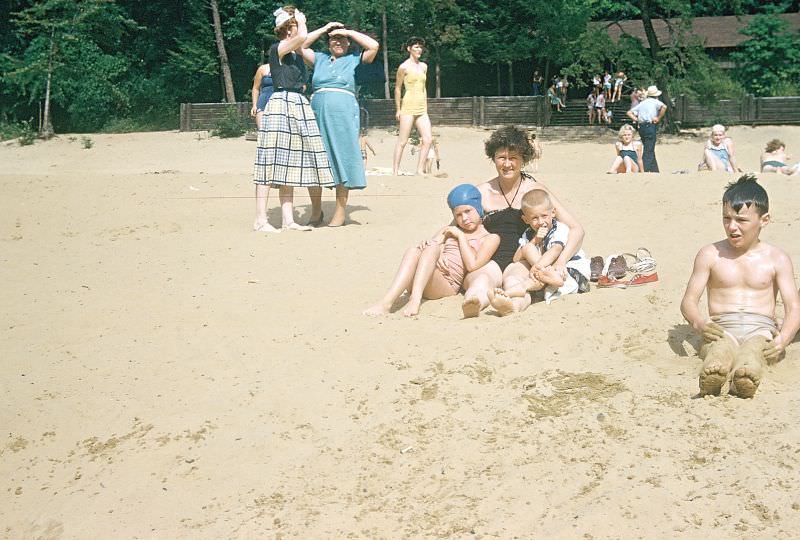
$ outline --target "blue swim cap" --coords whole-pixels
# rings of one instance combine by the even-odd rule
[[[451,190],[447,198],[448,206],[452,209],[462,205],[468,205],[474,207],[482,219],[484,214],[482,206],[482,200],[480,191],[473,184],[460,184]]]

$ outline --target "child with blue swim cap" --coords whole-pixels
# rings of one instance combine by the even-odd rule
[[[452,213],[454,225],[448,225],[439,230],[432,238],[406,250],[398,270],[387,292],[378,303],[363,312],[367,315],[384,315],[390,313],[393,304],[405,291],[409,290],[409,299],[403,311],[405,316],[414,316],[418,314],[422,299],[435,300],[459,293],[467,274],[482,267],[490,261],[500,243],[500,236],[487,232],[482,223],[483,213],[480,190],[470,184],[461,184],[452,189],[446,199]]]

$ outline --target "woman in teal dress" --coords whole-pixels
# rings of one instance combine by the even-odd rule
[[[379,43],[367,35],[345,28],[341,23],[331,22],[308,34],[304,47],[304,59],[308,65],[313,65],[314,71],[312,82],[313,93],[311,102],[333,173],[336,191],[336,207],[334,215],[328,225],[334,227],[344,225],[346,216],[346,206],[350,189],[362,189],[366,187],[366,178],[359,143],[360,120],[359,107],[355,94],[355,69],[361,63],[371,63],[377,55]],[[314,52],[307,48],[323,34],[328,34],[328,51]],[[351,39],[362,48],[361,52],[349,52]]]

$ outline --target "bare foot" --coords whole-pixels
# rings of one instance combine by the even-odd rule
[[[721,362],[714,360],[704,363],[699,378],[700,395],[719,395],[723,386],[726,382],[729,372],[729,366],[725,365]]]
[[[489,301],[493,308],[497,311],[500,316],[504,316],[514,312],[514,304],[512,298],[508,296],[502,288],[496,288],[488,290]]]
[[[295,222],[293,222],[283,226],[284,231],[285,230],[300,231],[312,231],[313,229],[312,227],[300,225]]]
[[[385,306],[384,304],[378,303],[363,311],[362,312],[363,315],[372,316],[381,316],[386,315],[390,313],[391,306]]]
[[[481,308],[481,304],[479,298],[475,297],[470,297],[465,299],[462,305],[462,310],[464,318],[471,318],[476,317],[480,314]]]
[[[403,311],[404,316],[408,317],[412,317],[416,316],[419,312],[420,306],[420,300],[409,299],[409,300],[405,307]]]
[[[280,233],[282,229],[277,229],[271,225],[267,222],[261,223],[254,223],[254,232],[275,233]]]
[[[741,398],[753,398],[761,381],[761,369],[749,365],[745,365],[737,368],[734,372],[730,387],[730,393]]]

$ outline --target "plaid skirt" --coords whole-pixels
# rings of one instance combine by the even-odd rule
[[[313,111],[307,99],[301,94],[294,92],[278,91],[271,96],[261,121],[257,142],[257,151],[254,170],[254,182],[258,184],[266,184],[299,187],[333,187],[334,182],[328,159]]]

